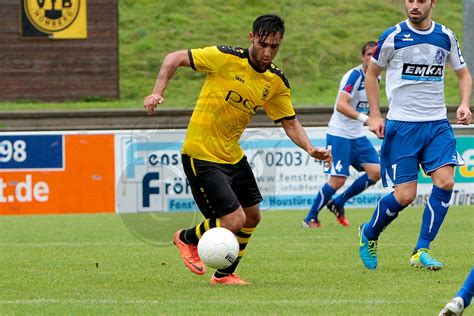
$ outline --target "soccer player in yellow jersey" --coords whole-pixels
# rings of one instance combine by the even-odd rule
[[[313,157],[331,163],[331,151],[313,147],[306,133],[296,118],[291,100],[289,83],[284,75],[272,62],[278,51],[285,31],[284,22],[278,15],[271,14],[258,17],[253,24],[253,30],[249,33],[250,47],[246,49],[226,46],[218,46],[178,51],[168,54],[161,67],[152,94],[144,98],[144,107],[151,115],[158,104],[164,103],[164,91],[170,79],[178,67],[186,66],[207,74],[206,78],[188,127],[182,151],[182,163],[195,200],[206,220],[199,225],[190,229],[177,231],[173,237],[173,242],[178,247],[185,265],[193,272],[199,275],[205,274],[205,267],[196,251],[198,242],[203,233],[214,227],[223,227],[229,229],[236,235],[240,245],[240,250],[237,260],[228,268],[216,271],[211,279],[211,284],[249,284],[234,273],[247,245],[250,237],[260,220],[259,204],[262,200],[254,175],[239,144],[239,140],[248,123],[261,107],[275,123],[281,123],[288,137]]]

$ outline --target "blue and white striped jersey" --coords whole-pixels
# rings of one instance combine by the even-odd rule
[[[381,35],[372,55],[371,61],[382,67],[386,67],[386,92],[389,104],[388,119],[413,122],[432,121],[446,118],[446,108],[444,98],[444,78],[446,61],[450,62],[454,70],[459,70],[466,66],[456,37],[453,32],[443,25],[433,22],[429,30],[421,31],[416,29],[406,20],[388,29]]]

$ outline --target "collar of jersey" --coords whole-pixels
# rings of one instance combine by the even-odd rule
[[[432,22],[430,28],[426,30],[419,30],[413,27],[410,23],[408,19],[405,21],[407,26],[411,31],[421,35],[427,35],[434,31],[435,25],[436,24],[432,19]]]

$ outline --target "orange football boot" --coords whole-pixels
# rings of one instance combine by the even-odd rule
[[[249,285],[250,283],[243,280],[237,275],[234,273],[233,273],[229,275],[221,278],[218,278],[213,275],[210,282],[212,284],[217,284],[236,285]]]
[[[182,241],[179,237],[182,230],[179,230],[173,234],[173,242],[176,246],[180,252],[183,261],[187,268],[192,272],[196,274],[201,275],[205,274],[206,268],[204,264],[199,257],[197,249],[197,245],[187,244]]]

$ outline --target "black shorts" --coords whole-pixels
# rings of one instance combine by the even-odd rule
[[[254,176],[245,156],[237,164],[223,164],[195,159],[183,153],[182,160],[184,170],[189,182],[194,199],[203,215],[207,218],[218,218],[233,212],[240,206],[245,207],[249,207],[261,202],[262,198]]]

